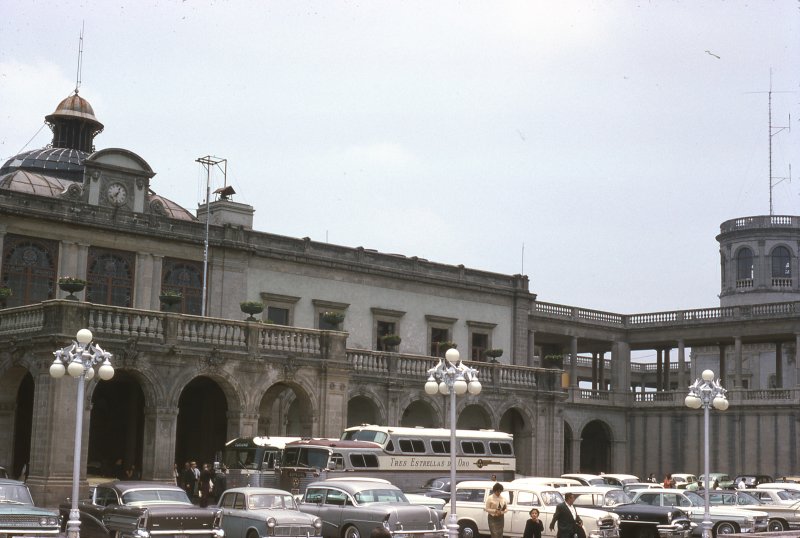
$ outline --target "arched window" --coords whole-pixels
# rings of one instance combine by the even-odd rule
[[[751,249],[747,248],[742,248],[737,255],[737,281],[748,280],[752,280],[754,276],[753,273],[753,254]]]
[[[771,255],[772,267],[772,278],[791,278],[791,256],[788,248],[781,246],[774,248]]]
[[[2,284],[12,289],[12,294],[6,301],[7,307],[18,306],[36,303],[54,298],[54,294],[56,275],[58,245],[57,241],[37,239],[9,234],[4,238],[4,245],[2,275]]]
[[[87,278],[88,284],[86,295],[88,302],[125,307],[131,307],[132,303],[133,277],[133,270],[135,263],[134,254],[129,252],[90,248],[89,254]]]
[[[202,299],[202,264],[198,262],[165,258],[163,264],[162,291],[167,289],[180,291],[182,295],[180,306],[176,311],[194,315],[201,315]]]

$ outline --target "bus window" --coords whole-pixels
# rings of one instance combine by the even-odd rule
[[[382,445],[388,440],[388,436],[385,432],[370,430],[359,430],[357,431],[348,431],[343,434],[342,440],[353,440],[374,442]]]
[[[489,447],[491,454],[498,455],[510,455],[513,453],[511,445],[509,443],[493,442],[489,442]]]
[[[440,454],[450,454],[450,441],[431,440],[431,448],[433,453]]]
[[[406,453],[426,453],[424,442],[422,440],[414,439],[400,439],[399,442],[401,452]]]
[[[462,450],[464,454],[485,454],[485,448],[482,441],[462,441],[461,444]]]
[[[344,457],[339,453],[333,453],[330,458],[330,462],[334,470],[344,470],[345,466],[344,465]]]
[[[354,454],[356,453],[350,455],[350,462],[352,467],[357,468],[363,468],[367,467],[374,468],[378,468],[378,460],[376,454]]]
[[[288,467],[297,465],[298,466],[325,469],[328,465],[329,452],[325,449],[300,447],[289,447],[284,450],[283,466]]]

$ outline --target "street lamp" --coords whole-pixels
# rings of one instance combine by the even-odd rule
[[[77,379],[77,396],[73,467],[73,477],[70,515],[67,524],[67,538],[79,538],[80,524],[80,514],[78,508],[82,431],[85,385],[85,381],[91,380],[95,374],[94,367],[98,365],[97,374],[101,380],[107,380],[113,378],[114,370],[110,362],[112,355],[102,350],[99,345],[92,344],[93,334],[87,329],[80,329],[76,335],[76,340],[70,345],[54,352],[55,359],[48,371],[53,378],[62,378],[66,372],[72,377]]]
[[[709,483],[709,414],[711,406],[721,411],[728,409],[729,403],[725,395],[727,391],[721,386],[720,381],[714,378],[714,372],[708,369],[702,372],[702,377],[689,386],[689,392],[685,399],[685,406],[694,409],[698,409],[702,406],[704,410],[704,474],[705,485],[704,490],[705,494],[704,501],[704,519],[702,523],[702,538],[712,538],[712,523],[710,518]]]
[[[429,395],[441,394],[450,396],[450,514],[448,526],[448,533],[450,538],[458,538],[459,530],[456,507],[456,396],[468,392],[473,395],[479,394],[482,388],[477,376],[478,371],[461,363],[458,349],[452,348],[447,350],[445,356],[446,362],[440,359],[436,366],[428,370],[429,377],[425,385],[425,392]]]

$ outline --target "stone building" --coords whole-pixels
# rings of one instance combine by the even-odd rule
[[[719,440],[717,469],[797,474],[798,377],[796,356],[800,318],[796,312],[798,217],[757,217],[726,222],[720,235],[723,301],[720,308],[625,315],[537,301],[526,276],[499,274],[426,260],[253,231],[253,208],[222,191],[193,212],[157,194],[157,177],[144,158],[121,148],[94,149],[94,139],[103,128],[88,102],[76,93],[63,100],[46,119],[54,134],[51,146],[12,157],[0,169],[0,282],[12,291],[0,313],[0,460],[15,475],[25,468],[36,500],[52,506],[69,494],[77,386],[74,381],[49,377],[53,351],[68,344],[80,328],[89,328],[103,348],[112,352],[116,375],[109,381],[86,383],[82,469],[89,474],[109,474],[117,460],[137,465],[145,479],[170,480],[174,461],[211,461],[227,439],[252,435],[338,436],[347,425],[368,422],[395,425],[446,426],[446,398],[424,394],[425,375],[452,342],[480,371],[483,393],[458,398],[458,427],[500,429],[514,434],[518,474],[552,475],[570,471],[666,472],[700,470],[702,414],[683,407],[686,386],[706,365],[723,374],[732,408],[714,418]],[[87,281],[85,290],[64,292],[57,281],[66,275]],[[642,365],[630,361],[634,350],[656,350],[656,364]],[[258,319],[248,320],[242,310],[245,300],[264,304]],[[746,276],[746,247],[753,253],[749,286]],[[399,335],[399,344],[387,344],[386,335]],[[755,442],[764,453],[745,450]],[[764,276],[776,266],[780,275]]]

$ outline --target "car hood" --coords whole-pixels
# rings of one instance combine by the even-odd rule
[[[711,516],[718,515],[725,515],[741,517],[768,517],[768,513],[757,510],[747,510],[730,507],[710,506],[709,512]],[[704,515],[704,507],[694,507],[681,507],[679,508],[694,515],[700,514],[701,516]]]
[[[32,506],[33,505],[20,505],[0,503],[0,514],[7,515],[23,515],[46,516],[58,516],[57,512],[45,508]]]

